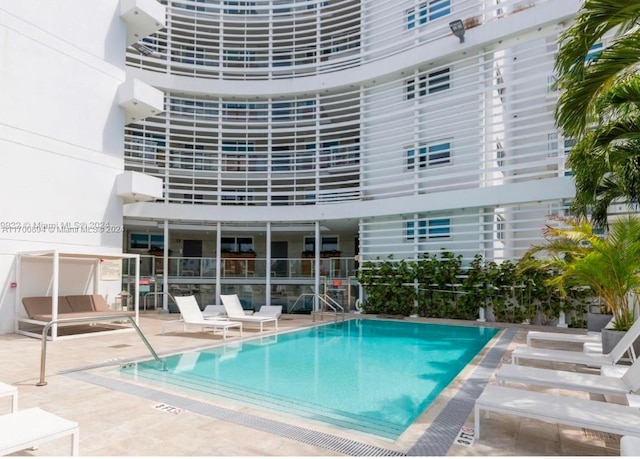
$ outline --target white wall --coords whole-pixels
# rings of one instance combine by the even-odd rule
[[[117,93],[119,85],[125,81],[124,58],[126,26],[119,16],[119,0],[59,0],[3,1],[0,10],[0,67],[2,71],[0,82],[0,210],[0,333],[12,332],[15,291],[10,285],[15,280],[15,253],[21,251],[58,248],[65,251],[121,252],[122,202],[115,194],[115,176],[123,171],[123,136],[124,114],[118,104]]]

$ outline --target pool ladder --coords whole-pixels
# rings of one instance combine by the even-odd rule
[[[337,323],[339,316],[343,322],[344,321],[345,313],[344,307],[337,302],[337,301],[327,294],[318,294],[313,296],[319,299],[320,309],[317,311],[311,311],[312,320],[315,322],[317,316],[319,316],[320,320],[323,320],[323,316],[327,314],[335,316],[335,322]]]
[[[296,300],[290,309],[286,312],[290,314],[295,310],[297,306],[306,304],[306,302],[301,300],[308,297],[312,298],[312,299],[317,297],[321,308],[317,311],[311,311],[311,315],[314,322],[318,315],[322,321],[324,315],[335,315],[335,321],[337,322],[339,316],[343,322],[345,313],[344,307],[328,294],[302,293]]]

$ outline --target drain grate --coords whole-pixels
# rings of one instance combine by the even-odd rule
[[[503,357],[508,345],[516,334],[516,329],[507,329],[502,334],[495,345],[487,353],[477,367],[463,384],[461,389],[453,397],[419,439],[408,452],[407,456],[445,456],[450,448],[474,407],[475,401],[480,395]]]
[[[138,386],[125,382],[83,372],[65,373],[72,378],[129,394],[150,399],[163,404],[236,424],[291,439],[300,442],[323,448],[349,456],[406,456],[401,452],[370,445],[338,436],[288,424],[278,421],[264,418],[220,407],[181,396],[162,392],[155,389]]]

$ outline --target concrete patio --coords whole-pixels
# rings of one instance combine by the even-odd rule
[[[80,424],[80,455],[85,456],[320,456],[351,455],[354,449],[321,446],[319,442],[301,440],[300,432],[315,432],[319,438],[341,439],[349,447],[364,445],[390,455],[407,455],[423,436],[471,375],[488,350],[482,352],[399,439],[393,442],[360,433],[253,408],[238,406],[226,400],[208,400],[177,393],[162,389],[172,401],[184,401],[187,407],[177,414],[153,408],[160,401],[154,398],[159,392],[152,390],[143,396],[127,390],[128,384],[115,381],[113,387],[99,383],[109,379],[108,370],[126,362],[149,359],[149,352],[134,331],[48,342],[46,386],[38,387],[41,347],[40,340],[17,335],[0,335],[0,381],[19,387],[19,408],[39,407]],[[618,455],[619,451],[619,436],[492,413],[491,418],[482,420],[482,437],[470,446],[454,445],[445,447],[446,454],[453,456],[543,456],[547,455],[594,456]],[[160,356],[222,344],[221,334],[175,331],[162,335],[162,323],[177,316],[145,311],[141,316],[141,328]],[[39,449],[22,451],[14,455],[29,456],[61,456],[69,453],[68,439],[64,438],[41,444]],[[284,315],[280,322],[279,333],[313,325],[308,315]],[[527,327],[520,326],[500,359],[508,362],[508,352],[516,346],[524,344]],[[288,426],[298,434],[275,434],[261,425]],[[269,335],[274,332],[268,327],[262,335],[255,329],[247,328],[244,338]],[[1,398],[0,413],[10,411],[10,398]],[[550,392],[588,398],[588,394],[546,389]],[[238,341],[237,333],[230,331],[228,342]],[[473,413],[463,425],[473,428]],[[442,323],[461,323],[452,321],[436,321]],[[426,441],[443,441],[435,437]],[[555,368],[571,368],[556,364]],[[219,413],[228,413],[223,420]]]

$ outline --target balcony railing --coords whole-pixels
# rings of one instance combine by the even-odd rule
[[[256,278],[266,278],[269,271],[272,280],[278,281],[288,279],[315,279],[315,258],[298,258],[272,259],[267,264],[267,258],[221,258],[221,279]],[[206,257],[201,258],[179,257],[168,257],[168,276],[172,278],[201,279],[216,279],[216,258]],[[320,258],[320,275],[329,278],[345,278],[355,275],[357,269],[355,260],[351,257]],[[140,259],[140,277],[152,277],[164,274],[163,257],[147,256],[142,255]],[[124,265],[123,270],[124,275],[134,272],[131,260],[123,260]]]

